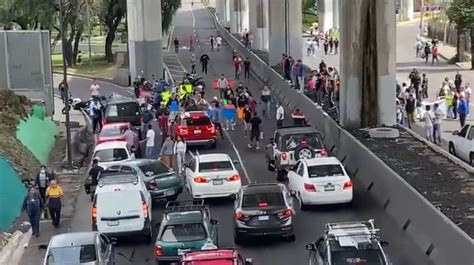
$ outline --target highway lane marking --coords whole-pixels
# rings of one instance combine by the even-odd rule
[[[227,131],[224,130],[224,135],[225,133],[226,137],[229,141],[236,154],[238,160],[241,166],[243,172],[246,179],[249,184],[252,183],[242,159],[238,150]]]
[[[174,24],[171,29],[170,34],[168,40],[168,45],[167,43],[168,49],[167,47],[167,52],[170,52],[171,42],[172,41],[175,28]]]
[[[191,11],[193,22],[193,31],[196,32],[196,20],[195,15],[193,10],[193,6],[191,4]]]
[[[193,158],[195,156],[193,152],[191,150],[187,150],[187,151]]]
[[[195,150],[197,155],[199,156],[200,154],[198,150],[197,149]]]

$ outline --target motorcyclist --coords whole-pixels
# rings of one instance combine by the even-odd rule
[[[165,88],[161,94],[161,103],[162,103],[166,105],[167,105],[167,104],[170,99],[172,94],[170,90]]]

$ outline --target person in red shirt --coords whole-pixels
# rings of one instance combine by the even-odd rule
[[[194,47],[193,44],[194,40],[192,34],[189,38],[190,51],[194,51]]]
[[[166,138],[165,136],[169,135],[168,134],[168,116],[166,112],[162,112],[160,116],[159,117],[159,127],[161,131],[161,133],[164,137],[162,138]]]
[[[438,53],[438,48],[435,44],[432,49],[432,65],[433,65],[435,60],[436,60],[438,65],[439,65],[438,55],[439,51]]]
[[[306,123],[305,115],[303,113],[299,108],[296,108],[291,115],[293,119],[294,125],[297,126],[305,125]]]
[[[240,56],[236,56],[234,60],[235,79],[240,80],[240,75],[242,64],[242,58],[241,60]]]

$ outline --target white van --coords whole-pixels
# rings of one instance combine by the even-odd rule
[[[151,242],[152,236],[152,201],[151,196],[142,180],[136,175],[123,172],[116,174],[102,176],[99,180],[95,193],[92,206],[92,231],[98,231],[111,237],[131,236],[140,235],[145,236],[147,240]]]
[[[93,158],[99,160],[99,165],[105,169],[111,166],[115,165],[119,165],[126,161],[134,160],[135,158],[134,154],[133,154],[130,146],[126,142],[122,141],[113,141],[111,142],[107,142],[99,144],[95,147]]]

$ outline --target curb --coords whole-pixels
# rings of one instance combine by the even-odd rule
[[[465,169],[468,173],[473,174],[474,174],[474,168],[469,165],[469,164],[454,156],[440,147],[427,140],[412,130],[402,125],[398,125],[398,126],[406,131],[418,140],[422,142],[430,148],[439,154],[443,156],[452,162],[460,166]]]
[[[88,79],[92,79],[94,78],[98,80],[98,81],[107,82],[118,86],[117,84],[113,83],[113,79],[106,78],[104,77],[96,76],[92,76],[80,74],[77,74],[67,73],[68,76],[79,77]],[[53,74],[63,74],[63,72],[59,71],[53,71]]]
[[[27,233],[23,233],[17,230],[12,235],[9,239],[7,245],[5,245],[0,253],[0,264],[3,265],[11,264],[15,264],[17,263],[12,263],[13,257],[20,255],[21,256],[20,250],[22,253],[24,250],[20,243],[24,241],[24,239],[29,239],[31,236],[31,228]]]

